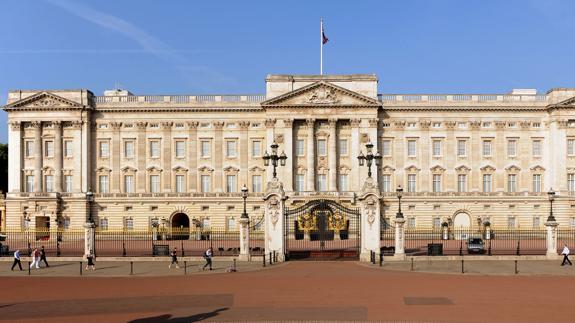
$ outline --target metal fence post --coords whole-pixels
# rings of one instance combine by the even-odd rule
[[[31,263],[29,260],[28,263],[28,274],[30,277],[31,273],[31,268],[30,265],[31,267]]]
[[[492,250],[491,245],[492,241],[491,243],[492,240],[490,238],[489,242],[488,253],[489,256],[492,256]]]
[[[273,258],[272,257],[272,252],[270,252],[269,257],[269,264],[272,265]]]
[[[463,256],[463,250],[462,248],[463,240],[460,240],[460,250],[459,252],[460,256]]]
[[[185,254],[184,251],[183,240],[181,240],[181,255],[183,258]]]
[[[465,271],[464,270],[464,260],[462,257],[461,262],[461,272],[463,275]]]
[[[517,245],[516,255],[519,256],[520,254],[520,240],[518,240]]]
[[[235,273],[236,270],[236,259],[233,259],[233,269]]]
[[[262,257],[263,259],[263,267],[266,267],[266,260],[265,251],[262,256],[264,257]]]
[[[130,275],[133,275],[133,261],[130,261]]]
[[[515,260],[515,274],[518,274],[518,262],[519,261]]]
[[[187,275],[187,261],[184,261],[184,274]]]
[[[79,266],[80,264],[80,276],[82,276],[83,272],[82,274],[83,266],[83,264],[80,260]]]
[[[383,252],[380,252],[379,257],[379,266],[381,267],[383,264],[384,259],[384,255]]]
[[[415,258],[411,257],[411,271],[414,271],[414,259]]]

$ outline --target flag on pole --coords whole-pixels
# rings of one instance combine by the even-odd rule
[[[322,41],[322,45],[327,43],[330,40],[326,37],[323,25],[323,20],[321,21],[321,25]]]

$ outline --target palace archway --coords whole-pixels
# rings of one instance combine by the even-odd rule
[[[469,214],[465,212],[459,212],[455,214],[453,221],[453,227],[454,235],[455,239],[460,240],[464,240],[468,238],[470,234],[471,226],[471,219]]]
[[[171,221],[172,239],[179,240],[185,240],[189,239],[190,225],[190,221],[188,216],[184,213],[177,213],[172,216]]]

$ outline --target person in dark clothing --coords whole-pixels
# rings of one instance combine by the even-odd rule
[[[43,261],[45,263],[46,267],[49,267],[49,264],[47,262],[46,254],[44,246],[41,246],[41,248],[40,253],[41,253],[40,257],[40,261]]]
[[[213,251],[211,247],[205,251],[204,256],[203,256],[206,261],[206,263],[203,267],[202,270],[205,270],[206,267],[209,266],[209,270],[212,270],[212,261]]]
[[[179,265],[177,258],[177,248],[175,247],[171,253],[171,262],[169,266],[170,269],[174,263],[178,269],[180,268]]]
[[[572,264],[568,257],[570,253],[569,247],[568,249],[566,242],[565,244],[564,242],[564,247],[562,252],[563,258],[563,260],[561,266],[564,266],[567,261],[570,264],[568,265],[572,265]]]
[[[22,271],[23,270],[21,265],[20,256],[20,250],[16,250],[14,253],[14,261],[12,266],[11,268],[12,272],[14,268],[17,264],[19,267],[20,271]]]

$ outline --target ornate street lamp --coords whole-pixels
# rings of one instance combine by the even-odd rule
[[[555,218],[553,214],[553,202],[555,198],[556,192],[551,188],[549,192],[548,193],[547,192],[550,203],[550,212],[547,221],[550,222],[555,222]]]
[[[246,210],[246,202],[248,195],[248,189],[245,184],[244,184],[242,188],[241,189],[243,201],[243,213],[241,214],[241,218],[246,220],[250,218],[249,217]]]
[[[368,178],[371,178],[372,172],[371,173],[371,168],[373,161],[375,161],[375,165],[379,167],[381,165],[381,161],[382,157],[379,153],[373,154],[373,149],[374,145],[370,142],[369,141],[366,145],[366,147],[367,151],[365,156],[361,151],[359,156],[357,157],[359,161],[359,166],[364,166],[364,164],[366,164],[368,168]]]
[[[399,205],[398,207],[398,211],[396,215],[396,218],[404,218],[404,217],[401,210],[401,200],[403,192],[403,188],[399,185],[396,190],[396,192],[398,200]]]
[[[94,223],[94,221],[92,215],[92,206],[94,199],[92,189],[91,191],[91,187],[86,194],[86,198],[88,202],[89,210],[89,221],[90,223]]]
[[[266,151],[263,157],[264,163],[265,166],[269,166],[270,162],[271,161],[273,168],[273,178],[277,177],[276,167],[278,166],[278,160],[279,162],[279,166],[285,166],[287,157],[283,151],[280,156],[277,153],[277,148],[280,146],[274,141],[271,146],[271,154],[270,154]]]

